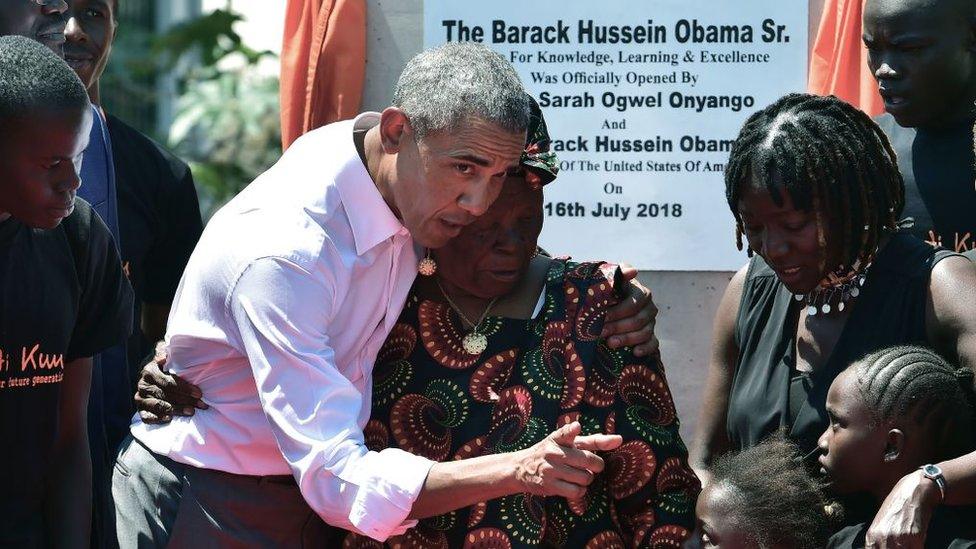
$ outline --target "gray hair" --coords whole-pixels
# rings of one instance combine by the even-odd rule
[[[449,43],[423,51],[408,62],[397,82],[394,94],[393,105],[404,112],[418,138],[440,131],[454,131],[466,117],[473,116],[512,132],[524,132],[529,122],[530,104],[522,83],[513,66],[498,54],[482,44],[468,43]]]

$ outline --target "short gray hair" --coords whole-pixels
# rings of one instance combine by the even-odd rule
[[[393,105],[403,111],[409,119],[412,128],[418,138],[440,131],[453,131],[467,116],[474,116],[513,133],[526,131],[529,119],[530,104],[522,83],[513,66],[501,56],[482,44],[468,43],[449,43],[423,51],[410,60],[401,74],[395,88]]]

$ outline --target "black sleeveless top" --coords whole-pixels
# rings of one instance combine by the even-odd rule
[[[888,346],[903,344],[922,344],[926,343],[925,312],[930,274],[936,263],[946,257],[957,254],[933,248],[922,240],[905,233],[894,234],[876,258],[856,303],[831,355],[823,366],[808,374],[799,374],[795,368],[795,339],[801,305],[778,279],[772,269],[757,255],[750,263],[736,320],[735,339],[739,350],[729,397],[727,428],[733,449],[739,450],[753,446],[775,431],[783,428],[805,455],[814,456],[818,439],[829,423],[825,410],[826,395],[833,379],[851,363],[869,353]]]

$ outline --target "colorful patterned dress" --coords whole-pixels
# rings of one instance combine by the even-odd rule
[[[458,317],[446,303],[420,300],[412,295],[380,353],[374,372],[372,416],[364,431],[367,446],[374,451],[394,446],[439,462],[528,448],[568,421],[580,420],[584,434],[602,432],[622,434],[625,443],[618,449],[604,454],[607,469],[596,477],[583,501],[569,502],[564,498],[516,494],[420,521],[417,527],[386,542],[393,547],[475,547],[494,548],[552,546],[599,548],[624,547],[679,547],[695,524],[693,510],[700,484],[687,464],[687,451],[679,435],[674,404],[658,357],[637,359],[627,350],[610,350],[599,338],[606,309],[617,302],[614,286],[620,287],[619,270],[613,265],[554,260],[547,276],[544,308],[533,320],[490,317],[486,320],[489,348],[480,356],[469,355],[460,347],[463,333]],[[355,534],[345,536],[343,547],[378,547],[382,544]]]

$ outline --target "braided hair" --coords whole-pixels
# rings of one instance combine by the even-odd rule
[[[967,453],[973,449],[972,433],[974,424],[973,403],[973,373],[969,368],[956,369],[935,352],[921,346],[896,346],[874,352],[852,365],[863,401],[878,423],[896,420],[908,420],[919,426],[925,427],[924,431],[933,435],[931,446],[935,460],[949,459]]]
[[[749,117],[732,146],[725,176],[727,201],[736,221],[736,244],[742,250],[743,224],[737,208],[743,185],[756,181],[762,182],[776,204],[783,205],[781,189],[785,189],[797,209],[815,212],[820,248],[826,250],[826,220],[834,220],[841,234],[831,234],[831,238],[841,238],[843,265],[865,265],[870,262],[884,232],[896,230],[904,204],[904,183],[897,167],[895,154],[886,136],[866,114],[833,96],[818,96],[794,93],[787,95]]]
[[[837,510],[825,497],[821,484],[808,473],[797,446],[791,442],[781,432],[772,435],[757,445],[737,453],[726,454],[717,460],[712,470],[712,485],[727,488],[736,505],[727,511],[739,531],[747,532],[755,546],[761,549],[783,546],[799,549],[824,548],[826,537]]]

